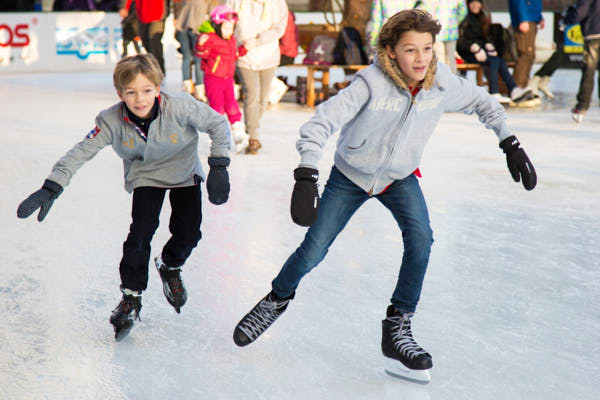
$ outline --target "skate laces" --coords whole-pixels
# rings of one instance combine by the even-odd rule
[[[180,269],[169,269],[161,267],[161,271],[164,275],[168,283],[170,289],[173,294],[179,294],[183,293],[183,286],[182,281],[180,275]]]
[[[137,318],[139,319],[139,312],[141,308],[139,302],[134,298],[136,297],[132,296],[124,295],[118,307],[119,311],[126,314],[130,314],[133,310],[135,310]]]
[[[412,336],[410,319],[415,313],[406,313],[401,315],[387,317],[387,319],[395,325],[392,328],[392,338],[394,346],[397,351],[410,358],[414,358],[422,354],[426,354],[428,353],[417,344]]]
[[[281,315],[282,311],[278,310],[286,308],[291,299],[283,300],[282,301],[268,300],[273,298],[269,295],[258,304],[249,314],[240,325],[240,330],[248,336],[251,340],[255,339],[265,330]]]

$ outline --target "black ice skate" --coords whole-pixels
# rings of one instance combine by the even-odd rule
[[[127,336],[133,326],[136,319],[140,320],[139,314],[142,308],[141,299],[141,293],[137,291],[132,291],[121,287],[123,294],[121,301],[113,311],[109,321],[114,327],[116,341],[120,341]]]
[[[432,357],[416,343],[412,336],[410,319],[414,313],[399,313],[391,304],[387,310],[387,318],[382,321],[382,351],[385,358],[385,370],[389,375],[415,381],[421,383],[428,383],[430,379],[429,371],[432,367]]]
[[[251,343],[259,337],[286,309],[289,303],[294,297],[294,293],[289,297],[283,299],[279,298],[271,292],[258,302],[258,303],[249,313],[245,315],[235,328],[233,336],[234,342],[239,346],[245,346]]]
[[[177,313],[180,313],[180,308],[186,303],[187,297],[187,292],[181,277],[181,272],[180,268],[174,268],[172,269],[168,267],[162,262],[162,258],[160,256],[155,258],[155,264],[163,283],[163,292],[168,301],[174,308]]]

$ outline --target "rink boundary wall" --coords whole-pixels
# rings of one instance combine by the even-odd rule
[[[60,72],[106,70],[111,71],[122,54],[122,36],[121,19],[117,12],[28,12],[26,13],[0,13],[0,72]],[[167,19],[163,41],[166,69],[179,68],[180,62],[176,49],[179,45],[174,38],[174,30],[172,16]]]

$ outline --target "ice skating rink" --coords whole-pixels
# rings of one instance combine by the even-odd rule
[[[288,211],[294,170],[299,158],[294,148],[299,128],[314,112],[290,102],[271,107],[262,118],[261,139],[264,147],[257,156],[232,155],[230,202],[220,207],[204,201],[203,238],[183,269],[190,299],[178,316],[165,300],[157,273],[151,266],[149,287],[143,297],[142,320],[125,340],[116,344],[108,317],[120,299],[118,265],[130,221],[130,196],[123,190],[122,163],[108,147],[76,174],[43,223],[16,219],[17,204],[40,186],[56,160],[93,128],[95,114],[116,102],[110,73],[0,74],[0,118],[2,145],[0,149],[0,257],[0,399],[512,399],[597,399],[600,362],[600,114],[597,94],[582,124],[573,123],[569,114],[579,82],[579,71],[559,70],[550,82],[559,99],[534,110],[509,109],[509,125],[520,140],[538,171],[538,187],[530,193],[512,181],[495,135],[483,127],[474,115],[445,114],[423,156],[421,184],[428,202],[435,239],[421,301],[412,326],[416,340],[433,355],[432,382],[425,386],[393,379],[383,372],[380,349],[381,323],[395,283],[402,252],[401,235],[390,214],[376,199],[366,203],[336,240],[324,262],[304,279],[286,313],[255,343],[245,348],[236,348],[231,337],[235,324],[270,288],[271,279],[302,239],[306,229],[293,225]],[[167,201],[152,245],[155,256],[168,238],[169,206]],[[320,166],[322,189],[332,163],[336,135],[330,142]],[[171,70],[165,88],[178,89],[181,75]],[[208,135],[200,150],[206,166]]]

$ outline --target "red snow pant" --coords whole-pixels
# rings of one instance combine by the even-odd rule
[[[207,74],[204,77],[204,82],[206,94],[209,104],[214,110],[221,114],[226,114],[230,123],[233,124],[241,120],[242,115],[234,95],[234,82],[233,78],[222,78]]]

